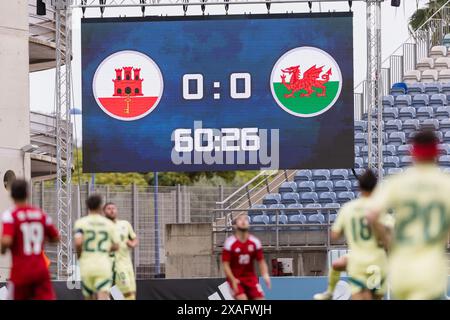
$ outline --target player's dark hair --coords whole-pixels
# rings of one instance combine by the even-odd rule
[[[429,130],[421,130],[414,134],[410,141],[414,144],[428,145],[432,144],[436,144],[438,143],[438,139],[436,135],[433,131]]]
[[[28,184],[25,180],[21,179],[16,179],[18,180],[13,181],[11,185],[11,189],[10,192],[11,196],[14,201],[24,201],[28,198],[29,192],[28,188]]]
[[[359,187],[361,191],[372,192],[375,188],[377,184],[377,177],[373,171],[369,169],[367,169],[363,174],[358,177]]]
[[[102,203],[102,199],[101,195],[97,194],[92,194],[94,195],[90,195],[86,201],[86,205],[89,210],[94,211],[98,211],[101,207]]]
[[[103,210],[105,210],[107,206],[108,207],[110,205],[117,205],[113,202],[109,201],[110,202],[106,202],[103,206]]]

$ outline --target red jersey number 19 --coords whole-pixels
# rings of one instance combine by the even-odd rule
[[[36,255],[41,254],[42,249],[42,245],[44,233],[43,225],[39,222],[31,222],[29,223],[22,223],[20,226],[23,236],[23,246],[24,254],[28,256],[33,254]]]

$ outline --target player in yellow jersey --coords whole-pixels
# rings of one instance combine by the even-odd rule
[[[335,240],[339,239],[343,234],[346,238],[350,252],[333,263],[333,265],[329,273],[329,285],[326,292],[314,295],[314,300],[331,300],[341,272],[347,270],[348,274],[348,280],[352,289],[352,300],[364,300],[381,299],[385,292],[385,283],[387,263],[387,258],[385,250],[378,242],[371,227],[369,226],[365,216],[371,203],[369,198],[378,180],[372,171],[367,170],[362,176],[358,177],[361,197],[345,204],[339,212],[336,220],[332,227],[331,238]],[[384,227],[390,227],[387,222]]]
[[[114,282],[122,293],[125,299],[130,300],[136,300],[136,284],[130,249],[135,248],[138,243],[137,237],[130,223],[125,220],[118,219],[118,213],[117,206],[113,203],[110,202],[105,204],[103,210],[106,217],[114,223],[120,238],[119,249],[114,254],[113,272],[114,276]]]
[[[110,252],[118,250],[119,239],[115,225],[108,219],[102,215],[102,198],[98,195],[91,195],[86,202],[87,207],[89,211],[88,215],[77,220],[74,227],[75,233],[75,245],[80,267],[83,294],[86,299],[108,300],[112,281],[112,263],[109,256]]]
[[[448,273],[448,268],[445,250],[450,224],[450,176],[439,169],[436,163],[438,155],[438,140],[432,131],[422,131],[415,134],[412,140],[412,146],[413,166],[407,169],[402,173],[387,178],[376,190],[373,196],[373,205],[367,216],[380,238],[390,245],[389,269],[392,292],[395,299],[421,300],[438,299],[444,298],[447,285]],[[389,233],[379,227],[381,218],[385,215],[388,210],[392,210],[396,221],[393,233]]]

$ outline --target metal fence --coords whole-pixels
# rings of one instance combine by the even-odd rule
[[[155,212],[155,187],[145,187],[133,185],[125,186],[93,185],[85,184],[73,186],[72,205],[72,215],[73,221],[86,214],[85,201],[90,194],[97,193],[103,195],[105,201],[111,201],[117,204],[119,214],[119,218],[128,220],[133,226],[139,238],[139,246],[132,252],[137,279],[143,279],[155,277],[158,273],[164,273],[165,255],[164,247],[165,225],[171,223],[212,222],[211,211],[216,207],[216,203],[222,201],[238,188],[233,187],[213,186],[158,186],[157,200],[158,208],[158,227],[156,227]],[[54,185],[41,182],[33,185],[32,196],[32,204],[42,207],[56,222],[56,189]],[[46,252],[52,262],[51,267],[52,275],[56,275],[57,250],[55,245],[47,245]]]

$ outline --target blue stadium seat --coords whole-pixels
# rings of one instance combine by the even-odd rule
[[[356,145],[355,144],[354,149],[355,156],[359,156],[360,154],[360,147]]]
[[[354,138],[355,144],[364,145],[366,144],[367,140],[367,133],[356,133]]]
[[[283,182],[279,188],[279,193],[296,192],[297,192],[297,185],[295,182],[289,181],[287,182]]]
[[[388,168],[387,171],[387,175],[391,175],[396,174],[403,172],[403,169],[401,168]]]
[[[356,120],[354,123],[355,132],[360,132],[362,133],[366,131],[367,129],[367,123],[366,121]]]
[[[421,127],[421,129],[431,130],[434,131],[439,130],[439,121],[436,119],[426,119],[422,122]]]
[[[279,214],[278,217],[279,224],[284,224],[282,225],[288,224],[288,217],[284,214]],[[274,213],[273,215],[269,216],[270,222],[270,224],[276,224],[277,215]]]
[[[331,171],[330,178],[332,181],[341,180],[347,180],[348,178],[348,171],[345,169],[335,169]]]
[[[424,94],[419,94],[413,97],[412,106],[416,107],[414,108],[419,108],[428,106],[429,104],[429,99],[428,95]]]
[[[298,215],[294,215],[288,216],[288,224],[305,224],[307,223],[307,219],[305,215],[303,214],[296,214]]]
[[[300,202],[303,204],[310,204],[318,202],[318,194],[315,192],[303,192],[305,193],[300,193]]]
[[[412,119],[416,118],[416,109],[413,107],[403,107],[399,110],[398,115],[398,117],[402,120]]]
[[[382,100],[382,104],[383,108],[388,107],[392,107],[394,106],[394,102],[395,102],[394,96],[390,95],[386,96],[383,96]]]
[[[356,157],[355,160],[355,168],[364,168],[364,163],[363,158],[359,157]]]
[[[396,150],[395,146],[391,145],[383,145],[382,151],[383,149],[383,154],[386,156],[395,156],[396,154]]]
[[[340,181],[335,181],[334,186],[334,191],[337,192],[341,192],[350,191],[352,190],[352,186],[350,181],[348,180],[338,180]]]
[[[263,200],[263,204],[268,205],[275,204],[279,204],[281,201],[281,195],[277,193],[266,194]]]
[[[286,208],[291,209],[300,209],[304,207],[301,203],[297,203],[293,204],[290,204],[286,206]],[[286,210],[285,213],[288,217],[292,215],[298,215],[303,214],[301,210],[289,211]]]
[[[395,119],[399,117],[399,113],[398,108],[394,107],[387,107],[383,109],[383,119],[386,120],[391,120]]]
[[[355,194],[352,192],[347,191],[345,192],[341,192],[337,194],[337,202],[341,204],[345,203],[354,199],[355,198]]]
[[[270,220],[268,216],[266,215],[256,215],[258,216],[253,216],[251,220],[251,224],[254,225],[268,225],[270,222]]]
[[[408,88],[406,84],[407,83],[399,82],[401,83],[397,83],[393,84],[393,85],[390,91],[390,94],[394,96],[397,96],[401,94],[406,94],[407,90],[408,92]]]
[[[439,144],[438,148],[440,156],[441,155],[450,155],[450,145],[448,144]]]
[[[353,182],[352,180],[352,191],[355,192],[359,190],[359,184],[358,180],[354,180]]]
[[[394,132],[401,131],[402,129],[402,121],[397,119],[395,120],[388,120],[385,125],[384,128],[385,128],[385,132],[389,133]]]
[[[280,203],[281,204],[272,204],[268,206],[267,213],[269,216],[270,217],[275,216],[277,212],[281,215],[285,215],[285,211],[283,210],[269,210],[272,209],[284,209],[286,208],[285,205]]]
[[[355,170],[354,170],[356,174],[358,177],[362,175],[363,173],[364,175],[365,169],[363,168],[355,168]],[[356,177],[354,175],[352,171],[351,179],[356,179]]]
[[[401,145],[397,147],[397,152],[396,152],[398,156],[407,156],[411,154],[411,145],[409,144],[405,145]]]
[[[425,83],[424,86],[424,93],[429,95],[438,94],[441,92],[441,84],[439,83]]]
[[[313,170],[312,176],[313,180],[329,180],[330,178],[330,171],[327,169],[321,169],[317,170]],[[317,188],[317,185],[316,186]]]
[[[326,210],[326,213],[328,213],[329,221],[331,223],[333,223],[335,221],[338,211],[340,208],[340,204],[338,203],[327,203],[329,204],[325,204],[324,207],[332,210]]]
[[[406,137],[404,132],[394,132],[389,135],[389,144],[396,145],[396,146],[407,143],[406,142]]]
[[[299,194],[295,192],[289,192],[287,193],[283,193],[282,196],[281,203],[285,205],[298,203],[300,199]]]
[[[440,128],[441,132],[446,133],[444,132],[450,131],[450,119],[444,119],[440,120]]]
[[[449,119],[450,117],[450,107],[448,106],[440,106],[442,107],[438,107],[434,115],[435,118],[439,120],[444,119]]]
[[[387,168],[399,167],[400,160],[399,159],[397,156],[389,156],[384,158],[384,167]]]
[[[294,181],[296,182],[301,181],[308,181],[312,179],[312,171],[310,170],[298,170],[295,175],[294,177]]]
[[[409,166],[412,164],[412,157],[410,156],[404,156],[400,157],[400,167],[404,167]]]
[[[315,183],[312,181],[299,181],[297,185],[297,190],[299,193],[306,192],[311,192],[315,191]]]
[[[450,94],[450,83],[443,83],[441,86],[441,93],[448,95]]]
[[[450,166],[450,156],[448,155],[444,155],[439,157],[439,164],[443,166],[447,166],[446,167]]]
[[[443,106],[446,106],[448,102],[447,100],[447,96],[443,94],[433,94],[430,99],[430,106],[435,108]]]
[[[420,121],[416,119],[408,119],[404,121],[403,120],[402,130],[407,134],[411,133],[412,132],[418,131],[420,127]]]
[[[325,222],[325,218],[323,214],[319,213],[318,214],[314,214],[309,216],[308,218],[308,222],[312,224],[324,224]]]
[[[434,132],[439,141],[439,143],[443,143],[443,133],[440,131],[436,131]]]
[[[361,157],[367,157],[368,155],[368,146],[366,145],[364,146],[360,149],[360,153]]]
[[[333,190],[333,182],[331,181],[326,181],[322,180],[320,181],[316,181],[316,189],[315,187],[316,192],[328,192]]]
[[[422,120],[433,118],[434,114],[433,108],[431,107],[421,107],[417,109],[416,116],[417,119]]]
[[[423,94],[425,91],[425,87],[423,83],[413,83],[408,85],[408,89],[407,93],[410,95],[414,96],[419,94]]]
[[[396,97],[394,105],[397,108],[403,107],[407,107],[411,106],[412,102],[412,97],[409,95],[400,95]]]
[[[256,215],[260,215],[267,214],[265,210],[267,207],[266,205],[262,204],[255,204],[250,207],[252,209],[260,209],[262,210],[254,211],[248,211],[248,216],[251,218]]]
[[[328,203],[332,203],[336,202],[336,193],[332,192],[324,192],[319,194],[319,203],[323,204]]]

